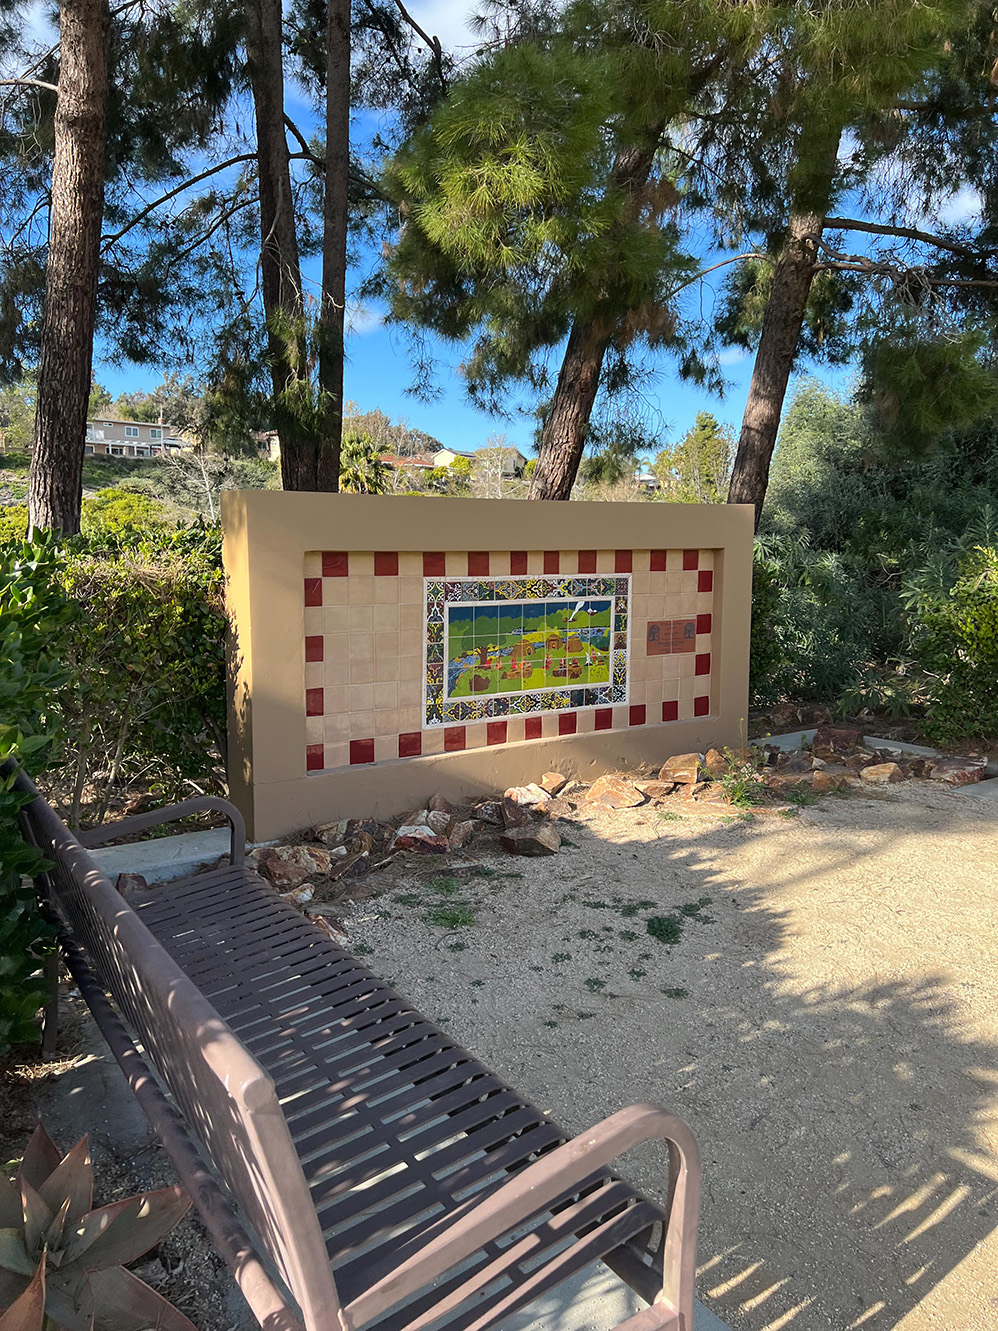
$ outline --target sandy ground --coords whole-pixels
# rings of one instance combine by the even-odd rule
[[[827,798],[793,818],[677,822],[645,810],[589,813],[562,827],[572,843],[554,860],[482,856],[487,875],[451,874],[446,860],[400,866],[386,895],[359,907],[349,926],[354,946],[431,1017],[568,1129],[579,1130],[627,1103],[651,1099],[670,1107],[693,1125],[705,1165],[698,1294],[725,1322],[753,1331],[946,1327],[982,1331],[998,1328],[998,977],[994,963],[998,810],[921,782],[868,797]],[[653,1194],[660,1190],[664,1162],[659,1147],[645,1147],[628,1157],[621,1171]],[[685,907],[681,938],[671,946],[648,935],[647,922]],[[470,907],[475,923],[451,929],[425,922],[434,905]]]

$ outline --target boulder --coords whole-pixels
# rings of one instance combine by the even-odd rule
[[[320,846],[301,844],[271,848],[271,859],[276,858],[286,864],[296,865],[310,875],[328,876],[333,866],[335,856],[327,849]]]
[[[577,806],[573,802],[561,797],[555,797],[542,806],[537,806],[546,818],[556,820],[562,818],[568,818],[575,813]]]
[[[862,769],[860,773],[862,781],[875,785],[883,785],[902,781],[902,772],[897,763],[891,762],[871,764]]]
[[[801,711],[795,704],[783,703],[776,706],[772,709],[769,715],[771,726],[774,731],[790,730],[801,722]]]
[[[987,758],[965,757],[943,757],[932,762],[928,773],[931,779],[943,781],[956,786],[979,782],[983,778],[987,764]]]
[[[427,808],[432,812],[441,812],[446,814],[452,818],[456,818],[458,811],[447,799],[437,792],[430,799],[427,804]]]
[[[455,819],[453,813],[440,809],[427,809],[423,821],[434,833],[447,837],[454,825]]]
[[[303,906],[310,902],[314,896],[315,890],[313,885],[309,883],[303,883],[289,891],[282,894],[282,898],[290,904],[297,906]]]
[[[601,804],[612,809],[619,809],[635,807],[644,803],[646,796],[631,782],[621,777],[608,774],[599,777],[590,788],[586,797],[588,802]]]
[[[375,819],[349,819],[345,831],[345,840],[349,841],[361,835],[369,835],[374,841],[380,836],[384,836],[387,829]]]
[[[425,854],[435,854],[446,853],[449,848],[448,838],[433,828],[427,820],[431,817],[440,817],[439,813],[433,815],[429,809],[421,809],[410,815],[398,829],[388,847],[388,853],[393,854],[403,850],[407,850]]]
[[[535,823],[526,827],[510,827],[500,836],[500,843],[505,850],[513,854],[528,856],[537,856],[552,855],[559,852],[561,841],[559,833],[548,823]]]
[[[313,829],[312,834],[316,840],[328,847],[334,847],[340,845],[346,840],[348,820],[339,820],[319,825]]]
[[[766,772],[762,778],[766,786],[775,790],[784,790],[812,783],[815,774],[809,770],[802,772]]]
[[[840,761],[850,756],[861,743],[863,738],[862,732],[856,729],[826,725],[818,726],[811,746],[812,754],[830,762]]]
[[[474,817],[485,823],[500,826],[504,825],[501,800],[494,799],[479,802],[473,809]]]
[[[529,827],[534,821],[531,809],[509,798],[504,797],[501,804],[501,818],[502,826],[506,829],[513,827]]]
[[[669,758],[659,771],[659,778],[664,782],[668,782],[694,785],[699,780],[701,768],[704,760],[702,754],[696,753],[689,753]]]
[[[803,706],[799,709],[800,718],[803,724],[809,726],[820,726],[832,723],[832,715],[827,707],[815,705]]]
[[[707,772],[714,777],[726,774],[729,769],[729,763],[723,752],[711,747],[706,753],[704,763]]]
[[[311,923],[328,937],[336,946],[345,949],[349,946],[349,938],[340,926],[338,921],[327,918],[320,914],[314,914],[310,912],[308,916]]]
[[[646,795],[648,799],[654,801],[668,797],[676,788],[676,783],[657,780],[635,782],[636,788]]]
[[[557,795],[566,785],[568,779],[559,773],[551,772],[547,772],[541,778],[538,784],[551,796]]]
[[[128,873],[122,873],[117,876],[115,883],[116,890],[122,895],[126,895],[130,892],[144,890],[149,887],[146,879],[142,874]]]
[[[505,791],[504,798],[517,804],[529,807],[545,802],[549,797],[549,792],[537,783],[531,783],[525,786],[511,788]]]
[[[778,772],[793,774],[802,774],[810,772],[813,766],[813,759],[812,754],[801,749],[784,750],[777,756],[775,765]]]
[[[457,822],[454,826],[449,839],[451,848],[455,850],[462,849],[471,844],[482,828],[482,823],[474,819],[468,819]]]
[[[264,855],[257,861],[260,872],[278,889],[288,889],[301,885],[309,876],[309,870],[301,865],[283,858],[277,854],[277,850],[289,848],[268,848]]]
[[[825,793],[839,789],[845,784],[845,779],[822,770],[816,770],[813,774],[811,780],[812,789],[816,793]]]
[[[861,748],[844,758],[843,763],[845,767],[853,771],[859,771],[868,766],[879,765],[875,753]]]
[[[811,757],[811,766],[813,771],[822,771],[827,768],[828,764],[826,761],[818,757]]]

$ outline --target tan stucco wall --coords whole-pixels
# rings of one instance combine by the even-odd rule
[[[223,494],[224,557],[231,632],[230,790],[256,839],[264,839],[340,817],[393,815],[417,805],[436,790],[455,798],[528,780],[550,767],[587,778],[615,768],[660,761],[674,753],[737,741],[747,713],[751,577],[752,509],[746,506],[685,506],[666,504],[570,504],[243,491]],[[393,757],[396,736],[375,738],[376,761],[342,766],[359,712],[340,720],[350,689],[365,696],[362,664],[335,665],[329,646],[351,632],[349,615],[340,615],[329,601],[360,606],[414,602],[423,551],[446,551],[446,578],[468,577],[467,551],[492,552],[492,577],[510,574],[509,551],[528,551],[525,573],[541,575],[545,552],[562,552],[562,573],[569,574],[579,549],[597,552],[596,571],[612,573],[616,550],[646,553],[698,551],[713,575],[709,648],[709,715],[662,722],[662,684],[650,682],[664,657],[649,664],[644,657],[644,620],[661,613],[660,585],[635,564],[631,617],[631,693],[628,703],[649,698],[646,724],[626,724],[627,707],[614,707],[612,729],[592,730],[592,708],[578,709],[579,734],[548,735],[552,716],[545,716],[545,737],[485,745],[483,722],[468,723],[468,747],[462,752],[426,752],[441,746],[441,729],[426,726],[406,693],[397,728],[417,727],[426,738],[422,757]],[[326,584],[320,617],[305,603],[304,578],[317,570],[322,551],[351,552],[350,576]],[[409,609],[398,630],[377,636],[387,653],[370,675],[388,675],[397,635],[412,674],[412,633],[422,641],[423,620]],[[681,579],[670,573],[666,613],[694,614],[698,599]],[[393,588],[367,568],[375,552],[398,552],[400,571]],[[323,666],[306,663],[305,635],[325,632],[328,656]],[[308,684],[325,685],[325,717],[306,717],[305,692]],[[308,772],[306,750],[337,766]],[[675,690],[688,713],[692,686],[680,679]],[[681,669],[691,674],[693,657]]]

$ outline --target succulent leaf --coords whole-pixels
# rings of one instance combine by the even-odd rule
[[[27,1145],[18,1172],[18,1179],[26,1182],[36,1191],[40,1190],[49,1176],[58,1166],[61,1160],[61,1154],[39,1121]]]
[[[137,1277],[122,1267],[114,1267],[109,1269],[93,1272],[90,1278],[95,1310],[95,1326],[98,1331],[148,1331],[151,1327],[159,1331],[196,1331],[194,1325],[176,1307]]]
[[[80,1248],[76,1260],[89,1272],[135,1261],[156,1244],[174,1227],[189,1209],[190,1201],[185,1191],[179,1187],[170,1187],[129,1198],[114,1217],[91,1241]],[[83,1222],[84,1227],[98,1213],[93,1212]]]
[[[43,1201],[54,1211],[59,1210],[67,1199],[70,1203],[66,1224],[68,1229],[90,1211],[93,1203],[93,1177],[87,1137],[85,1135],[63,1159],[38,1190]]]
[[[15,1228],[0,1228],[0,1268],[21,1275],[32,1275],[35,1270],[35,1262],[29,1256],[25,1246],[22,1226],[20,1224]]]
[[[45,1261],[44,1256],[38,1264],[30,1283],[20,1295],[0,1316],[0,1331],[42,1331],[45,1312]]]
[[[47,1250],[60,1249],[69,1211],[72,1204],[72,1198],[67,1197],[62,1204],[47,1231],[44,1238],[45,1245]]]
[[[53,1211],[44,1203],[39,1195],[28,1181],[22,1176],[21,1181],[22,1204],[24,1221],[24,1242],[29,1254],[37,1254],[43,1237],[54,1219]]]
[[[22,1202],[19,1191],[10,1183],[6,1177],[0,1174],[0,1228],[20,1227],[23,1222]]]
[[[46,1316],[51,1322],[67,1331],[93,1331],[94,1307],[92,1290],[88,1281],[77,1272],[68,1283],[63,1284],[55,1273],[49,1270],[46,1294]]]

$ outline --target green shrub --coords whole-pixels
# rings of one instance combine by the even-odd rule
[[[82,500],[81,517],[81,532],[85,537],[99,538],[122,533],[130,529],[139,529],[148,534],[166,525],[166,513],[163,506],[149,495],[119,488],[99,490],[95,496]]]
[[[57,546],[47,541],[28,545],[9,545],[0,551],[0,762],[11,761],[12,771],[0,774],[0,1052],[37,1036],[34,1018],[45,997],[39,969],[52,946],[52,932],[38,914],[34,891],[26,880],[43,869],[46,861],[19,836],[17,813],[27,800],[13,788],[15,764],[35,775],[52,760],[58,736],[58,696],[69,675],[61,658],[75,617],[74,609],[62,591],[59,580],[60,555]]]
[[[26,541],[28,523],[28,510],[26,505],[14,504],[0,507],[0,546],[8,546]]]

